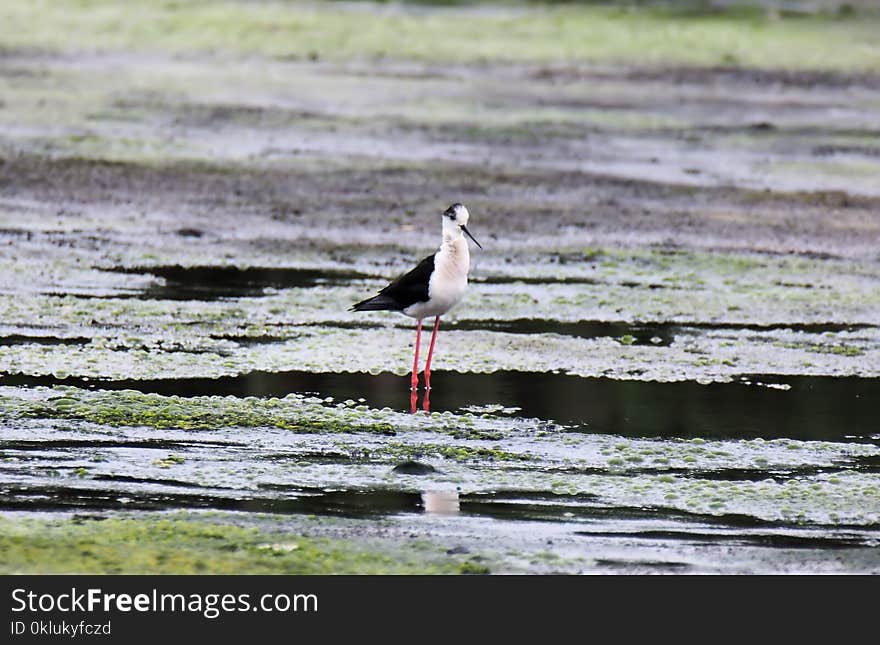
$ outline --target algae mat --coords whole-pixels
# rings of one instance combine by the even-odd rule
[[[0,35],[0,546],[5,572],[547,573],[880,572],[880,431],[873,405],[880,393],[880,148],[880,88],[875,59],[855,56],[876,37],[874,14],[835,18],[833,32],[821,29],[826,15],[770,21],[747,11],[687,24],[695,37],[766,38],[754,26],[804,52],[852,35],[831,59],[789,65],[759,46],[738,63],[717,50],[705,61],[659,48],[649,68],[619,54],[631,26],[648,39],[686,18],[653,10],[620,15],[593,8],[418,8],[438,25],[463,13],[482,22],[489,47],[425,52],[409,42],[382,56],[368,37],[329,57],[259,37],[259,20],[230,40],[210,29],[194,42],[182,36],[206,19],[198,5],[177,14],[179,35],[102,29],[115,9],[97,1],[81,14],[56,1],[46,25],[61,20],[73,34],[98,33],[89,48],[56,40],[48,30]],[[356,314],[346,310],[435,247],[441,210],[454,200],[468,204],[483,251],[474,250],[471,288],[466,300],[443,321],[429,412],[409,413],[407,374],[414,336],[409,320],[388,314]],[[507,58],[505,14],[550,30],[561,12],[592,18],[607,40],[603,51],[572,45],[568,57],[536,45]],[[330,11],[320,5],[227,3],[231,11],[269,11],[342,33],[373,9]],[[145,17],[166,20],[173,7],[139,2]],[[27,10],[5,6],[6,18],[25,21]]]

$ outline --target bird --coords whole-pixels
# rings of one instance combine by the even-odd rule
[[[411,381],[411,389],[414,398],[419,384],[418,374],[419,354],[423,319],[434,317],[434,326],[424,372],[426,392],[430,390],[430,368],[441,317],[461,301],[467,289],[470,257],[466,235],[481,249],[483,248],[467,228],[470,213],[462,203],[454,203],[442,213],[442,243],[436,252],[420,261],[416,267],[394,280],[375,295],[353,305],[349,311],[397,311],[417,320],[417,331]]]

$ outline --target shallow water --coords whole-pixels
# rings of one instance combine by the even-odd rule
[[[570,426],[571,431],[638,437],[669,438],[713,437],[718,439],[783,438],[824,441],[877,440],[880,429],[874,422],[875,403],[880,397],[880,379],[825,377],[787,377],[754,375],[733,383],[655,382],[577,377],[551,373],[495,372],[487,374],[464,374],[436,371],[432,373],[431,412],[456,412],[488,405],[512,409],[524,417],[550,420]],[[47,386],[64,385],[93,389],[122,389],[173,396],[283,397],[290,393],[313,394],[338,401],[363,400],[369,407],[407,411],[409,378],[390,374],[287,372],[256,372],[233,377],[110,381],[104,380],[7,375],[0,377],[0,385],[25,386]]]
[[[165,300],[204,300],[208,301],[224,298],[251,297],[264,295],[267,289],[302,288],[348,284],[351,280],[373,277],[355,272],[300,269],[270,268],[249,268],[206,266],[189,267],[173,266],[157,266],[159,267],[117,269],[123,273],[155,276],[159,280],[137,294],[139,298]]]
[[[231,427],[209,422],[204,429],[99,424],[40,412],[4,418],[0,454],[0,511],[72,513],[81,518],[100,518],[107,514],[183,510],[210,510],[235,513],[226,521],[259,526],[269,516],[288,518],[288,530],[323,535],[369,535],[391,541],[419,535],[460,550],[483,554],[497,571],[598,571],[610,567],[626,571],[752,572],[874,570],[879,564],[875,548],[880,541],[880,509],[876,497],[880,460],[877,437],[831,441],[679,439],[636,439],[588,433],[514,416],[513,412],[490,407],[476,415],[382,413],[393,434],[328,433],[254,426]],[[4,393],[58,401],[114,394],[70,389],[25,391],[6,386]],[[317,399],[311,404],[351,419],[369,412],[354,403],[342,406]],[[255,405],[235,395],[203,401],[217,410],[233,404],[244,411]],[[148,399],[158,410],[186,406],[187,399]],[[273,406],[301,408],[284,398]],[[307,517],[335,518],[317,525]]]

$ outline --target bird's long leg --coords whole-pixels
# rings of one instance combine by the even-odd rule
[[[419,318],[417,326],[417,336],[415,346],[413,369],[411,379],[411,390],[415,391],[418,387],[418,373],[419,353],[421,338],[422,320]]]
[[[440,316],[436,316],[429,351],[424,372],[425,373],[426,389],[430,389],[430,367],[440,321]]]

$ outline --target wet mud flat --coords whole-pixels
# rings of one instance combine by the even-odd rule
[[[880,429],[874,409],[880,388],[880,77],[873,69],[790,69],[738,66],[397,58],[324,60],[230,50],[169,52],[117,44],[90,51],[43,42],[42,50],[9,44],[0,51],[0,534],[7,571],[586,573],[880,572]],[[471,292],[441,325],[429,411],[410,415],[407,373],[415,334],[408,318],[346,311],[436,246],[438,213],[454,200],[467,204],[484,251],[474,250]],[[124,545],[145,535],[158,536],[133,559]]]

